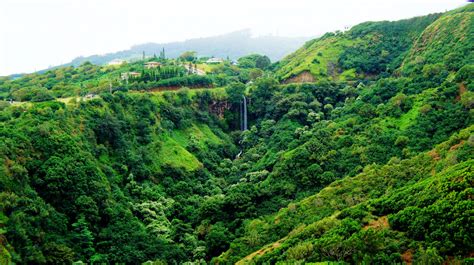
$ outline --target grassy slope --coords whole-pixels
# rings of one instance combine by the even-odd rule
[[[196,157],[189,152],[174,139],[170,137],[166,137],[158,153],[158,161],[156,161],[159,166],[166,165],[175,168],[182,168],[188,171],[193,171],[202,167],[202,165]]]
[[[187,171],[193,171],[203,167],[202,163],[191,153],[187,149],[192,142],[195,142],[198,148],[205,151],[209,144],[218,145],[230,140],[229,138],[223,139],[218,136],[205,124],[193,124],[190,128],[173,130],[169,135],[165,136],[159,151],[158,154],[157,167],[164,165],[170,166],[174,168],[182,168]]]
[[[338,35],[311,41],[307,43],[301,48],[281,61],[283,66],[276,73],[283,79],[287,79],[297,75],[303,72],[308,71],[317,79],[325,78],[328,77],[328,64],[337,64],[337,59],[345,47],[354,44],[354,41],[347,39],[342,35]],[[328,78],[332,79],[332,75]]]
[[[206,148],[206,143],[218,144],[223,142],[222,140],[214,134],[208,126],[204,124],[193,124],[192,127],[187,128],[183,130],[174,130],[172,134],[173,139],[175,139],[181,146],[186,147],[189,145],[192,139],[197,140],[200,148]]]
[[[386,128],[392,126],[400,128],[402,131],[408,128],[415,121],[417,117],[420,113],[420,109],[424,103],[429,101],[430,95],[436,92],[436,89],[428,89],[417,95],[410,96],[414,101],[413,107],[406,113],[405,113],[398,118],[387,117],[385,120],[380,121],[382,126]]]
[[[364,47],[364,52],[369,52],[375,47],[379,45],[394,46],[406,41],[409,44],[433,21],[439,16],[434,14],[428,16],[392,22],[385,21],[379,22],[369,22],[363,23],[354,27],[350,30],[342,33],[328,34],[320,38],[309,41],[301,48],[284,58],[280,63],[280,67],[276,73],[283,81],[296,76],[304,72],[309,72],[317,80],[350,80],[358,77],[362,77],[368,73],[356,72],[356,68],[342,69],[339,61],[340,57],[348,48],[359,47]],[[410,45],[406,47],[401,47],[400,50],[393,51],[394,55],[389,64],[396,63],[399,59],[408,50]]]
[[[407,72],[418,65],[439,63],[447,60],[449,56],[453,56],[452,60],[462,65],[474,62],[474,4],[470,4],[464,7],[447,13],[430,25],[425,30],[417,40],[414,45],[409,54],[404,61],[402,66],[402,70]]]

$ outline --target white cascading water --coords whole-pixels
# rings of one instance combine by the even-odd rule
[[[245,96],[243,94],[243,103],[241,106],[240,112],[241,114],[241,130],[244,131],[248,130],[247,119],[247,101]],[[243,153],[243,149],[241,149],[239,153],[236,155],[236,159],[238,159],[241,155]],[[239,144],[241,142],[240,140]]]

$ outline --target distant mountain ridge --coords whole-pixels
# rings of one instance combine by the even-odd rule
[[[76,66],[88,61],[95,64],[104,64],[114,59],[123,59],[127,60],[140,58],[144,51],[147,56],[155,54],[158,56],[161,50],[165,48],[166,57],[171,58],[175,58],[185,51],[190,50],[196,51],[199,56],[213,56],[234,59],[253,53],[265,54],[273,61],[279,60],[297,49],[312,37],[290,37],[268,36],[252,37],[250,30],[242,30],[238,31],[216,36],[191,39],[179,42],[161,43],[150,43],[134,45],[130,49],[101,55],[95,55],[83,57],[78,57],[64,65],[72,65]]]

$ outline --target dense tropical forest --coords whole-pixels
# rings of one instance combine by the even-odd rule
[[[0,77],[0,264],[116,264],[293,264],[324,262],[335,264],[472,264],[474,257],[474,3],[455,10],[399,21],[366,22],[343,32],[332,32],[311,41],[282,60],[274,63],[265,55],[251,54],[237,60],[204,58],[189,50],[176,59],[167,58],[165,50],[143,56],[141,60],[106,66],[87,63],[14,77]]]

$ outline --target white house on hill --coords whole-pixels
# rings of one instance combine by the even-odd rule
[[[155,68],[156,68],[161,65],[161,63],[153,61],[149,62],[146,62],[144,65],[144,67],[148,69]]]
[[[220,58],[218,58],[214,57],[209,59],[205,62],[208,64],[216,64],[224,62],[224,59]]]
[[[138,72],[123,72],[125,73],[121,73],[121,79],[124,80],[128,80],[130,78],[136,78],[141,76],[142,75]]]

